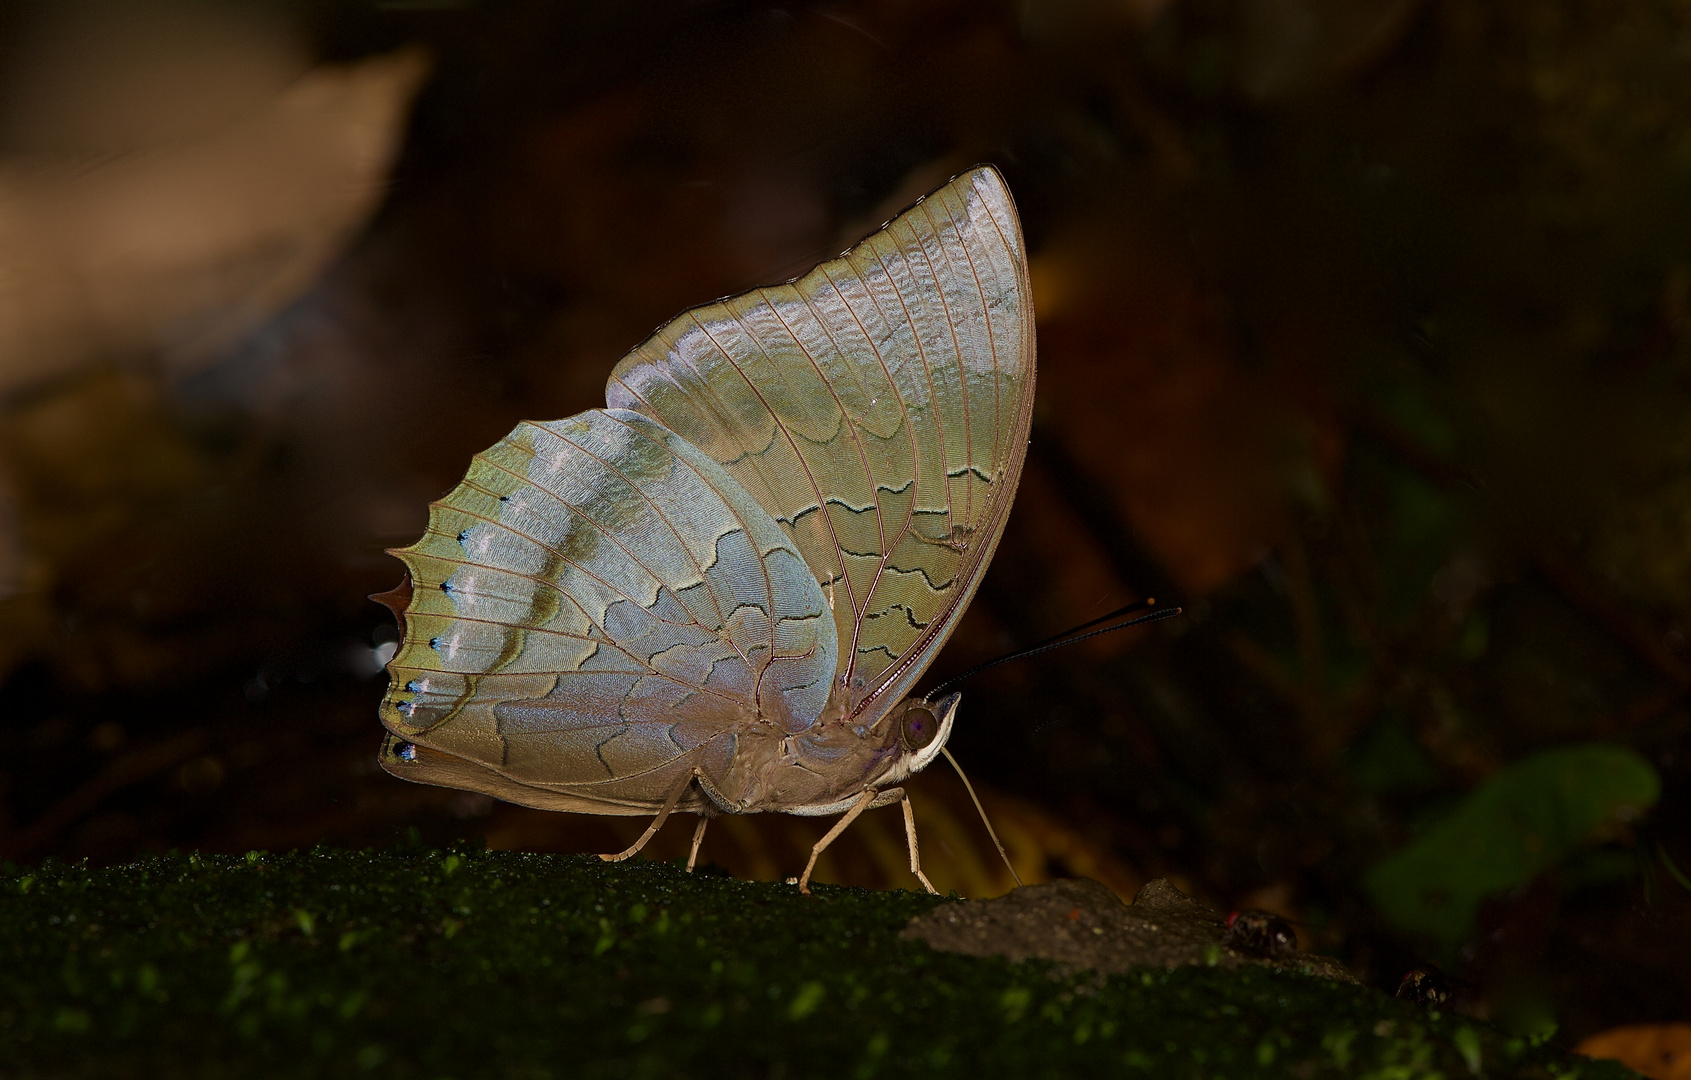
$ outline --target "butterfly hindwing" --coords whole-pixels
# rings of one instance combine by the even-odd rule
[[[822,591],[786,534],[722,467],[671,431],[636,413],[610,408],[544,424],[525,423],[475,460],[463,483],[431,509],[429,529],[420,542],[400,551],[414,583],[403,644],[389,667],[392,683],[381,713],[393,735],[426,751],[412,757],[453,775],[497,774],[466,785],[524,802],[505,788],[528,786],[590,800],[644,806],[661,800],[709,742],[732,739],[737,726],[765,722],[801,731],[821,713],[836,665],[837,641]]]

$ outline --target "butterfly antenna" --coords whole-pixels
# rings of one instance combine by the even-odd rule
[[[1071,628],[1035,644],[988,661],[946,681],[928,692],[922,700],[927,703],[947,690],[984,671],[1002,664],[1029,657],[1116,631],[1177,616],[1184,612],[1180,607],[1166,608],[1096,630],[1090,628],[1117,618],[1154,607],[1157,601],[1153,597],[1130,604],[1083,624]]]
[[[1017,886],[1022,887],[1023,883],[1008,856],[1004,846],[997,836],[972,785],[949,749],[942,746],[941,751],[962,780],[990,836]]]

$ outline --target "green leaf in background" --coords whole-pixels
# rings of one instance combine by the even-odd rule
[[[1485,897],[1526,883],[1596,837],[1606,827],[1632,819],[1657,801],[1661,784],[1653,767],[1634,750],[1613,744],[1591,743],[1545,751],[1509,766],[1481,784],[1457,808],[1406,847],[1385,859],[1370,872],[1366,884],[1378,907],[1395,926],[1454,944],[1470,934],[1478,906]]]
[[[1441,778],[1441,773],[1405,724],[1395,717],[1387,717],[1344,751],[1342,761],[1350,780],[1364,791],[1377,795],[1433,787]]]

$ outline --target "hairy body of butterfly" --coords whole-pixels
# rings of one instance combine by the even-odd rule
[[[606,408],[547,423],[524,423],[474,461],[463,483],[432,507],[426,536],[396,554],[409,569],[407,584],[385,596],[405,631],[382,707],[384,768],[408,780],[480,791],[521,805],[598,814],[657,816],[632,856],[675,809],[700,814],[694,857],[708,817],[721,813],[845,814],[814,850],[799,885],[805,888],[819,852],[864,809],[903,802],[913,870],[921,879],[912,812],[898,783],[940,754],[957,712],[957,694],[931,704],[905,697],[958,623],[1003,532],[1025,453],[1035,382],[1033,315],[1020,223],[1000,175],[982,166],[955,179],[838,258],[793,281],[684,312],[622,360],[609,378]]]

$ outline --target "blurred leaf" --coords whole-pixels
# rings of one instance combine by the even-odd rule
[[[1576,1052],[1595,1058],[1617,1060],[1655,1080],[1684,1080],[1691,1077],[1691,1024],[1683,1023],[1632,1025],[1610,1029],[1588,1037],[1578,1044]]]
[[[1474,660],[1486,654],[1490,636],[1490,618],[1484,611],[1472,613],[1463,625],[1457,644],[1457,654],[1464,660]]]
[[[199,370],[306,291],[385,197],[388,168],[397,153],[410,101],[430,66],[420,49],[404,49],[392,54],[308,72],[251,113],[194,139],[88,161],[72,156],[34,161],[25,169],[13,155],[0,158],[0,272],[10,284],[0,298],[0,388],[8,392],[52,379],[103,357],[160,354],[176,374]],[[111,86],[108,96],[139,92],[139,88]],[[199,86],[202,96],[216,98],[217,85]]]
[[[1376,424],[1383,421],[1439,460],[1450,460],[1456,456],[1459,446],[1458,433],[1448,414],[1448,405],[1438,399],[1427,374],[1418,367],[1392,363],[1382,358],[1358,372],[1363,399],[1377,414]]]
[[[1653,767],[1632,749],[1611,744],[1593,743],[1544,751],[1502,770],[1475,789],[1459,806],[1410,845],[1378,864],[1368,876],[1367,886],[1380,910],[1398,927],[1453,943],[1469,934],[1477,907],[1486,896],[1525,884],[1538,874],[1553,867],[1607,826],[1629,820],[1657,801],[1661,783]]]
[[[1677,865],[1668,854],[1664,847],[1657,843],[1655,853],[1658,863],[1667,870],[1670,876],[1680,885],[1691,892],[1691,880]]]
[[[1663,439],[1657,443],[1663,451],[1651,471],[1660,475],[1643,492],[1616,499],[1606,512],[1593,537],[1593,560],[1606,569],[1630,595],[1653,605],[1671,604],[1682,608],[1691,604],[1691,495],[1691,461],[1684,448]]]
[[[1388,617],[1400,622],[1409,622],[1425,604],[1432,581],[1458,540],[1459,519],[1449,494],[1418,474],[1405,470],[1391,478],[1389,490],[1391,531],[1382,545],[1380,571]]]
[[[1620,881],[1637,874],[1641,868],[1637,850],[1605,846],[1574,854],[1560,870],[1560,884],[1564,893],[1571,893]]]
[[[1351,779],[1360,788],[1373,794],[1385,794],[1406,789],[1427,787],[1439,780],[1440,773],[1408,728],[1393,719],[1378,724],[1364,737],[1345,751],[1344,764]]]

